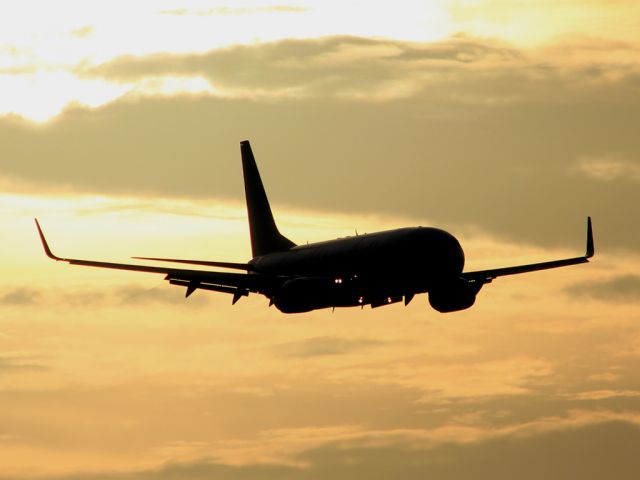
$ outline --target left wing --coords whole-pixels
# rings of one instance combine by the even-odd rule
[[[589,259],[593,257],[595,252],[593,238],[591,217],[587,218],[587,241],[586,252],[584,256],[553,261],[531,264],[479,271],[463,273],[462,278],[472,282],[490,283],[495,278],[501,276],[517,274],[555,268],[589,262]]]
[[[287,277],[254,273],[235,273],[185,269],[105,262],[89,260],[62,258],[52,253],[37,219],[35,221],[45,254],[53,260],[66,262],[72,265],[88,266],[102,268],[165,274],[165,280],[174,285],[185,286],[187,298],[197,289],[209,290],[232,294],[234,304],[243,296],[248,296],[249,292],[256,293],[269,294],[288,279]]]

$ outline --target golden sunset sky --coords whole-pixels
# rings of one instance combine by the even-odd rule
[[[396,0],[392,1],[22,0],[0,3],[0,480],[407,479],[636,479],[640,468],[640,5],[636,0]],[[199,291],[185,301],[183,289],[166,285],[161,276],[74,267],[45,258],[32,219],[38,216],[54,251],[65,257],[126,261],[133,255],[244,261],[251,258],[238,145],[250,139],[281,231],[298,243],[412,225],[436,225],[456,235],[466,252],[468,271],[582,255],[587,214],[593,216],[597,255],[591,264],[498,279],[483,288],[473,309],[443,316],[430,308],[425,297],[379,309],[337,309],[287,316],[270,307],[264,297],[252,296],[232,307],[229,296]]]

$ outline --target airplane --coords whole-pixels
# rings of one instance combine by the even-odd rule
[[[448,313],[467,309],[474,305],[477,295],[482,287],[498,277],[586,263],[595,255],[591,217],[587,217],[587,243],[585,256],[481,271],[464,272],[465,255],[459,241],[451,234],[441,229],[429,227],[408,227],[300,245],[283,236],[277,228],[249,141],[244,140],[240,144],[252,254],[253,258],[245,263],[146,257],[131,257],[139,260],[173,263],[238,270],[243,273],[84,260],[58,257],[52,253],[37,219],[36,226],[46,255],[51,259],[76,265],[163,274],[169,284],[185,287],[187,298],[197,289],[232,294],[232,305],[252,293],[264,295],[281,312],[289,314],[301,313],[324,308],[370,306],[374,308],[403,301],[406,307],[417,294],[427,293],[430,305],[439,312]]]

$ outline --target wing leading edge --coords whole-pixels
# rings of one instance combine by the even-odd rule
[[[518,274],[549,269],[578,264],[587,263],[595,254],[591,217],[587,217],[587,233],[586,252],[584,256],[552,261],[523,265],[471,272],[463,273],[462,277],[467,280],[476,282],[489,283],[495,278],[502,276]]]
[[[77,265],[111,269],[145,272],[166,275],[165,280],[174,285],[185,286],[187,297],[197,289],[209,290],[233,294],[234,305],[242,296],[246,296],[250,293],[269,293],[288,279],[277,276],[252,273],[238,273],[220,272],[140,265],[65,258],[59,257],[52,252],[37,219],[34,220],[46,255],[53,260],[66,262],[72,265]]]

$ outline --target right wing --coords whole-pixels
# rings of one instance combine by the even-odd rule
[[[209,290],[232,294],[234,304],[243,296],[248,296],[249,292],[269,295],[290,277],[279,276],[254,273],[239,273],[219,272],[130,264],[114,263],[98,261],[63,258],[52,253],[37,219],[35,221],[45,254],[53,260],[66,262],[72,265],[77,265],[103,268],[164,274],[166,279],[170,284],[187,287],[186,293],[187,297],[197,289]],[[222,262],[210,262],[213,263],[224,263]]]
[[[462,273],[462,278],[472,282],[490,283],[495,278],[501,276],[517,274],[543,270],[578,264],[586,263],[593,257],[595,252],[592,228],[591,216],[587,218],[587,239],[586,252],[584,256],[546,262],[523,265],[499,268],[495,269]]]

